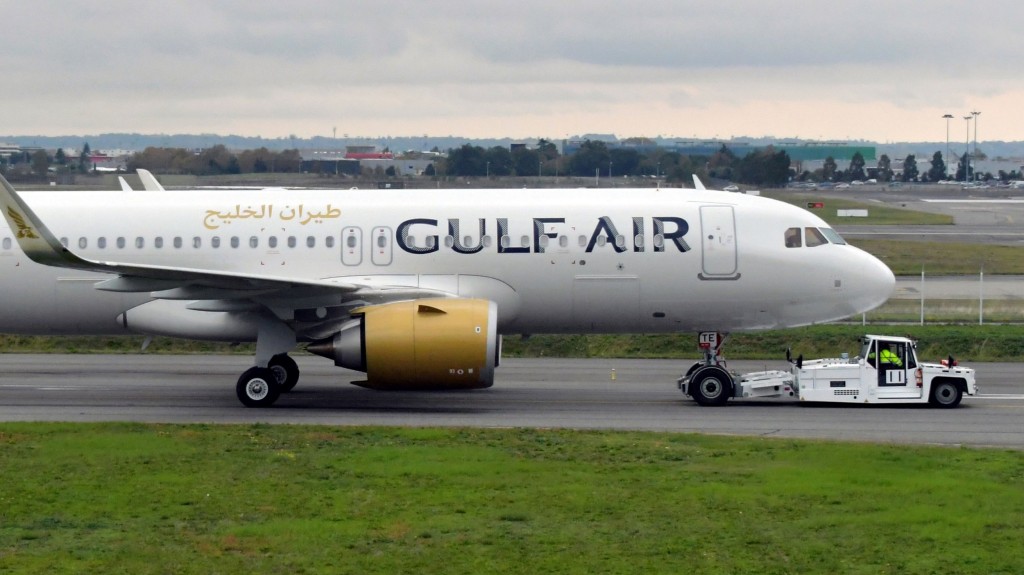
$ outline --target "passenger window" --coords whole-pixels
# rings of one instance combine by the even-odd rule
[[[3,249],[6,250],[10,250],[12,247],[12,242],[11,238],[7,237],[6,237],[4,238],[3,239]]]
[[[578,243],[579,247],[584,248],[587,246],[587,237],[584,235],[579,235],[578,239]]]
[[[816,228],[808,227],[805,230],[807,247],[816,247],[822,245],[829,243],[828,242],[824,235]]]
[[[140,237],[137,237],[135,241],[135,248],[140,249],[144,248],[144,238]]]
[[[180,249],[182,247],[183,243],[182,238],[180,237],[174,237],[173,242],[173,243],[174,248]]]
[[[644,244],[644,237],[641,233],[634,238],[634,246],[637,248],[642,248]]]
[[[550,238],[546,235],[542,235],[539,239],[539,246],[542,248],[547,248],[550,242]]]
[[[563,235],[559,236],[559,246],[562,248],[567,248],[568,246],[568,238],[566,235]]]
[[[507,248],[511,245],[511,241],[509,237],[510,236],[504,235],[500,237],[500,246],[503,248]]]
[[[78,242],[78,245],[80,249],[86,249],[88,244],[87,238],[81,236]]]
[[[656,249],[660,249],[664,247],[664,236],[659,234],[654,235],[653,244]]]
[[[445,236],[445,238],[444,243],[447,248],[451,248],[454,246],[455,240],[453,236],[447,235],[449,236]]]
[[[154,240],[154,247],[160,250],[163,246],[163,238],[158,236]]]
[[[327,248],[333,248],[335,243],[335,239],[334,236],[327,236],[325,239],[325,244]]]
[[[106,238],[104,237],[99,237],[97,240],[97,247],[100,249],[105,249],[107,244]]]
[[[240,245],[240,241],[239,237],[233,235],[230,239],[230,246],[233,248],[238,248]]]
[[[484,247],[489,247],[492,245],[493,241],[491,236],[487,235],[485,235],[482,240]]]
[[[220,246],[220,237],[218,236],[213,236],[211,239],[211,247],[215,248],[219,248]]]
[[[387,238],[383,235],[379,235],[377,238],[377,246],[380,248],[385,248],[387,244]],[[350,239],[350,247],[355,247],[355,238],[350,235],[349,241]]]
[[[202,243],[201,238],[197,236],[193,238],[193,248],[197,249],[201,248]]]
[[[259,241],[257,236],[251,236],[249,242],[250,249],[251,248],[257,248],[258,246]]]
[[[607,243],[607,236],[603,235],[597,237],[597,241],[596,243],[598,247],[602,247],[606,245]]]
[[[125,248],[126,244],[126,239],[123,237],[119,237],[117,238],[116,239],[116,245],[118,249],[122,249]]]
[[[348,248],[355,248],[357,244],[357,240],[355,236],[350,235],[346,239],[346,244]],[[378,244],[382,244],[383,236],[378,239]],[[383,247],[382,245],[379,247]]]
[[[64,248],[67,248],[69,244],[68,243],[68,238],[66,237],[61,237],[59,241]]]
[[[800,228],[794,228],[786,229],[785,236],[785,246],[788,248],[798,248],[802,246],[801,232]]]
[[[268,238],[268,244],[269,248],[274,249],[277,247],[278,241],[276,237],[277,236],[272,236]]]
[[[289,236],[287,240],[287,244],[289,248],[295,248],[297,244],[297,240],[295,236]]]
[[[306,242],[307,247],[310,248],[314,248],[315,246],[315,237],[313,236],[308,236]]]
[[[527,248],[530,244],[530,240],[529,236],[525,235],[521,236],[521,242],[520,240],[521,247]]]
[[[620,249],[621,249],[625,247],[625,239],[623,235],[617,235],[615,239],[615,246]]]

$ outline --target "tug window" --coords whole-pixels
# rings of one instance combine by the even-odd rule
[[[802,237],[800,228],[788,228],[785,233],[785,246],[788,248],[797,248],[802,247]]]

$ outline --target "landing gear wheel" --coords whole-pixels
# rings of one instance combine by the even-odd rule
[[[712,365],[703,367],[696,370],[691,377],[688,389],[690,395],[700,406],[717,406],[724,405],[733,394],[733,380],[731,375],[721,367]]]
[[[275,374],[270,368],[253,367],[245,371],[238,380],[236,387],[236,393],[240,401],[247,407],[269,407],[279,398],[280,390]]]
[[[295,387],[299,380],[300,372],[296,362],[291,357],[286,354],[280,354],[273,357],[268,364],[268,368],[273,371],[281,393],[286,393],[290,391]]]
[[[957,406],[961,401],[963,393],[961,388],[955,382],[949,381],[939,381],[933,383],[929,400],[932,405],[942,408],[952,408]]]

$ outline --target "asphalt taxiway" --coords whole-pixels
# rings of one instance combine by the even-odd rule
[[[0,355],[0,421],[116,421],[186,423],[272,423],[342,425],[513,427],[646,430],[900,443],[985,446],[1024,449],[1024,382],[1020,376],[1021,364],[989,363],[975,365],[981,394],[965,398],[960,408],[948,410],[927,407],[803,405],[791,400],[736,400],[721,408],[699,407],[675,388],[675,380],[687,361],[649,360],[504,359],[493,388],[466,392],[378,392],[347,384],[362,374],[337,368],[320,358],[298,357],[303,373],[299,386],[270,409],[247,409],[237,401],[233,383],[251,360],[243,356],[53,355]],[[785,361],[734,361],[729,367],[739,372],[786,368]]]

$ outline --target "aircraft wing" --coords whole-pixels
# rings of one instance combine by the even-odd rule
[[[262,300],[315,299],[329,297],[334,304],[347,301],[375,303],[424,297],[443,297],[452,295],[434,290],[402,286],[366,286],[345,282],[175,267],[132,264],[91,260],[77,255],[62,244],[18,194],[5,178],[0,175],[0,207],[20,247],[30,259],[39,264],[119,276],[105,280],[97,280],[96,289],[119,292],[150,292],[153,298],[184,300]]]

